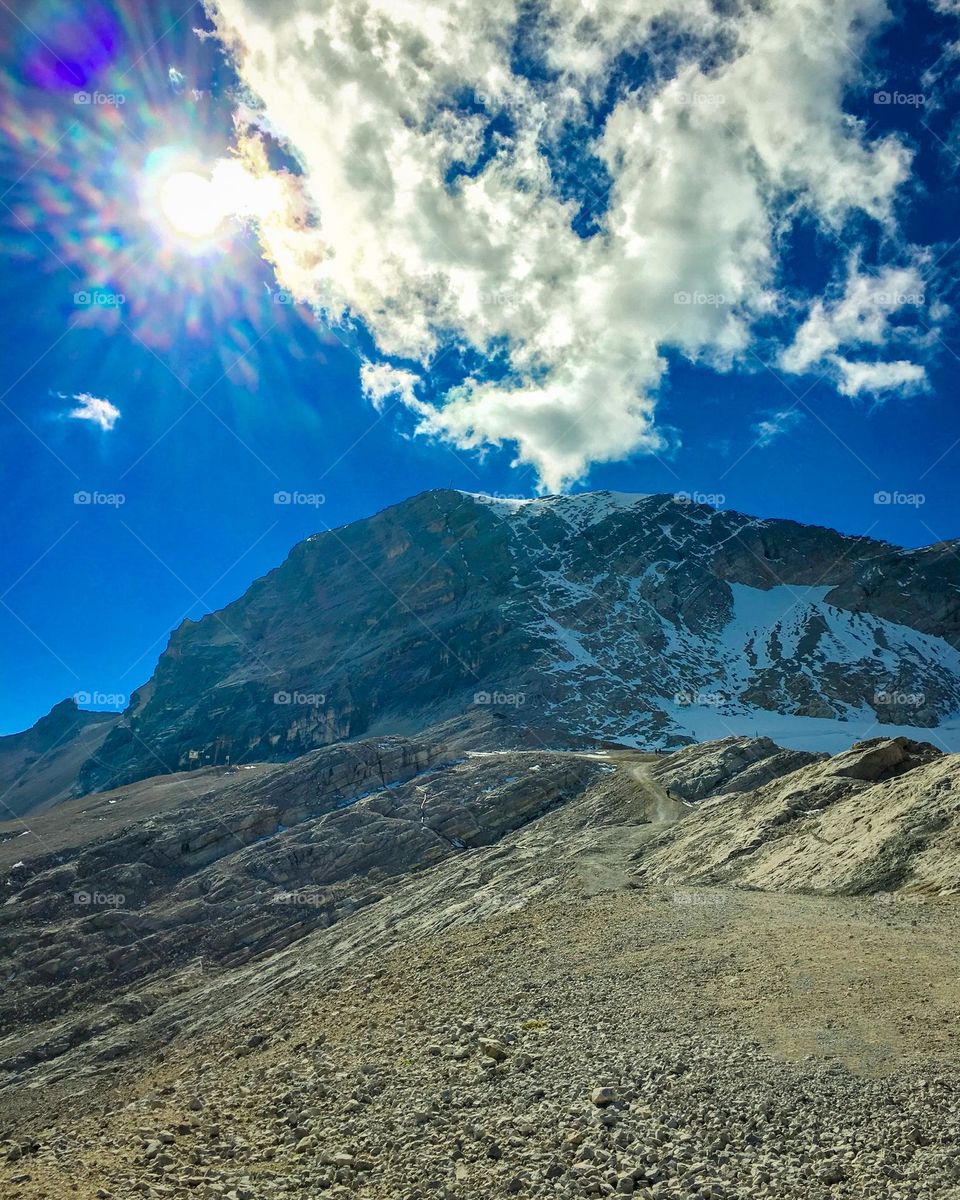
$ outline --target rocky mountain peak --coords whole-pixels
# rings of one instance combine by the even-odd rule
[[[960,580],[955,559],[941,548],[913,551],[790,521],[768,520],[690,502],[686,496],[602,492],[520,499],[441,489],[420,494],[370,517],[308,538],[233,604],[175,630],[151,680],[135,694],[129,711],[80,773],[85,791],[197,766],[293,757],[320,746],[365,735],[408,732],[452,721],[476,744],[618,744],[665,748],[718,737],[765,735],[794,748],[833,751],[859,737],[926,732],[949,742],[960,703]]]

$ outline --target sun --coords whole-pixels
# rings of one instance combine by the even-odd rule
[[[231,199],[212,179],[191,170],[173,172],[159,186],[158,201],[161,214],[174,233],[185,238],[200,240],[212,239],[235,208]]]
[[[262,224],[278,220],[285,211],[285,195],[283,181],[265,169],[257,171],[237,157],[216,159],[205,162],[196,155],[174,147],[160,147],[147,157],[140,179],[141,204],[143,213],[164,236],[167,243],[178,245],[192,255],[227,249],[231,243],[231,233],[252,223]]]

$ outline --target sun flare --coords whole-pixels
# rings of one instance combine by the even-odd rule
[[[176,234],[193,239],[206,239],[213,236],[231,213],[232,206],[229,198],[211,179],[193,171],[179,171],[170,175],[161,185],[158,196],[160,209],[164,219]]]
[[[268,173],[256,173],[246,164],[236,159],[221,158],[209,164],[203,164],[165,148],[150,157],[144,176],[143,193],[147,211],[173,240],[201,250],[223,244],[229,223],[265,222],[275,218],[284,208],[283,188],[279,180]]]

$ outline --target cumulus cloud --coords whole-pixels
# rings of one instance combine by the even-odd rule
[[[67,418],[91,422],[106,432],[112,430],[121,415],[120,410],[111,402],[105,398],[97,397],[89,393],[79,393],[70,397],[77,405],[67,413]]]
[[[420,429],[466,447],[512,444],[519,463],[535,466],[543,488],[558,489],[581,477],[591,464],[665,447],[655,421],[656,395],[671,352],[725,371],[742,362],[761,322],[785,308],[778,275],[785,230],[801,215],[831,234],[846,233],[851,218],[870,219],[892,232],[894,199],[909,170],[910,151],[895,137],[874,138],[842,109],[845,89],[858,79],[868,37],[889,17],[883,0],[774,0],[761,4],[699,0],[543,0],[535,14],[520,0],[448,0],[441,6],[413,0],[208,0],[211,17],[263,111],[249,118],[285,141],[303,168],[304,219],[260,230],[282,285],[332,318],[362,320],[384,358],[408,363],[398,374],[364,368],[363,388],[375,404],[395,395],[414,411]],[[439,398],[421,399],[416,386],[440,348],[452,339],[497,362],[497,371],[477,371]],[[599,195],[575,194],[561,177],[572,152],[581,155],[606,181]],[[617,62],[630,50],[652,62],[647,82],[630,90],[616,80]],[[791,360],[837,353],[840,344],[813,324]],[[619,97],[600,119],[594,106],[611,93]]]

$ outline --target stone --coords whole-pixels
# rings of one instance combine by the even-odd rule
[[[487,1038],[479,1038],[478,1045],[482,1054],[496,1062],[501,1062],[505,1060],[507,1056],[507,1050],[505,1045],[497,1039]]]

